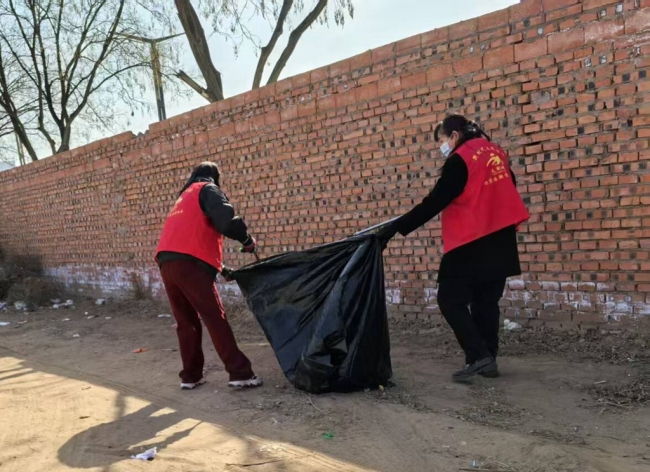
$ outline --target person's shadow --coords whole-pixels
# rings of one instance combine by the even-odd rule
[[[157,447],[159,451],[189,435],[199,423],[169,436],[156,442],[150,442],[158,433],[179,423],[188,417],[177,412],[154,414],[162,410],[158,406],[151,404],[133,413],[122,416],[125,407],[124,397],[119,395],[116,406],[119,412],[119,418],[114,421],[94,426],[73,436],[58,450],[58,458],[60,462],[74,468],[86,468],[107,467],[114,463],[121,461],[150,448]],[[146,447],[135,447],[139,444],[146,441]]]

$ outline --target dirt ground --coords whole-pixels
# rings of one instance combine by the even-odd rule
[[[447,327],[413,322],[392,322],[392,355],[396,386],[378,391],[311,396],[293,389],[285,379],[268,344],[251,315],[239,307],[230,307],[231,321],[243,348],[266,383],[262,389],[235,392],[226,387],[227,378],[211,346],[206,342],[209,383],[194,391],[180,391],[177,375],[180,365],[172,319],[158,316],[170,312],[166,305],[149,301],[110,301],[104,306],[96,306],[92,300],[77,300],[74,309],[41,309],[34,312],[0,311],[0,321],[11,322],[0,329],[0,472],[89,470],[107,472],[132,471],[224,471],[273,472],[360,471],[414,472],[466,470],[500,472],[630,472],[650,470],[650,350],[646,333],[622,331],[563,332],[532,330],[504,333],[500,365],[503,376],[497,379],[477,379],[470,385],[451,384],[450,374],[461,366],[463,357]],[[159,453],[153,462],[131,461],[130,456],[156,446]]]

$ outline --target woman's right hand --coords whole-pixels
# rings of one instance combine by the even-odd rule
[[[382,228],[377,231],[376,235],[382,244],[382,249],[386,248],[389,241],[396,235],[398,231],[397,226],[394,222]]]
[[[234,281],[234,278],[233,269],[223,266],[221,272],[222,277],[224,278],[226,282],[230,282]]]

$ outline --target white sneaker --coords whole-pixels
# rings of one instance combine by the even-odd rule
[[[257,376],[253,376],[253,377],[247,380],[234,381],[230,381],[228,384],[229,387],[242,388],[251,388],[258,387],[262,386],[263,382],[262,378]]]
[[[207,379],[203,376],[198,382],[192,383],[181,383],[180,386],[182,390],[191,390],[196,388],[206,383]]]

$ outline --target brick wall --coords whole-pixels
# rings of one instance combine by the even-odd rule
[[[594,324],[614,320],[639,320],[650,313],[650,87],[650,0],[526,0],[511,8],[413,37],[150,126],[148,133],[137,137],[128,132],[0,175],[0,244],[8,251],[42,254],[49,272],[72,285],[115,293],[129,290],[135,276],[157,293],[162,289],[152,257],[164,217],[191,168],[201,160],[216,159],[225,174],[224,187],[261,242],[263,256],[301,249],[337,239],[406,211],[433,187],[441,161],[433,143],[432,128],[448,111],[463,113],[479,121],[498,143],[506,148],[533,217],[520,234],[524,278],[511,281],[503,304],[507,316],[549,322]],[[389,302],[397,315],[425,317],[437,313],[435,275],[440,259],[440,226],[436,220],[404,241],[398,236],[385,255]],[[237,266],[246,262],[229,243],[226,263]]]

